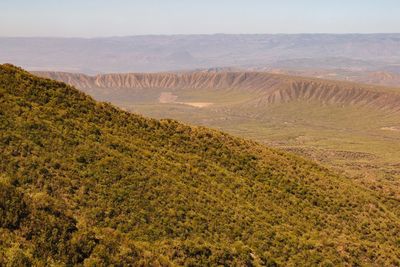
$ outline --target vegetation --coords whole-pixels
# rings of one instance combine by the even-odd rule
[[[0,221],[0,265],[17,266],[73,265],[94,266],[122,265],[153,266],[307,266],[311,265],[332,266],[342,265],[363,266],[400,266],[400,218],[395,209],[383,202],[375,192],[364,188],[307,160],[220,132],[200,127],[190,127],[172,120],[155,120],[124,112],[108,104],[95,102],[90,97],[63,83],[39,78],[11,65],[1,65],[0,70]]]
[[[362,185],[377,191],[384,197],[394,198],[400,202],[400,112],[382,107],[367,107],[351,103],[352,99],[360,96],[348,94],[339,96],[335,99],[346,99],[340,104],[328,99],[310,100],[302,98],[275,103],[256,103],[261,99],[265,99],[264,92],[271,89],[270,85],[261,86],[268,81],[255,80],[254,84],[262,88],[258,92],[246,87],[247,82],[241,87],[235,83],[233,88],[219,88],[217,83],[207,88],[185,88],[177,81],[177,88],[146,88],[140,91],[136,87],[120,89],[107,84],[102,88],[82,89],[99,100],[108,101],[127,110],[155,118],[171,118],[195,125],[200,125],[222,130],[237,136],[247,138],[312,159],[323,165],[354,179]],[[159,103],[160,94],[172,92],[178,98],[172,103]],[[378,90],[389,93],[398,89],[359,85],[366,90]],[[180,103],[214,103],[204,108],[196,108]],[[324,89],[323,84],[336,84],[336,82],[317,80],[322,84],[321,88],[317,87],[315,91]],[[279,75],[281,82],[296,78]],[[346,90],[347,83],[337,83],[337,87]],[[82,77],[83,82],[72,82],[80,85],[90,83]],[[300,78],[307,82],[316,82],[312,79]],[[214,79],[223,84],[224,78]],[[194,81],[187,86],[198,85]],[[201,75],[196,82],[203,81]],[[285,83],[278,88],[285,88]],[[75,76],[63,74],[70,78]],[[384,106],[385,101],[378,102]],[[114,90],[119,93],[109,93]],[[55,74],[54,78],[61,79]],[[67,77],[62,80],[70,81]],[[396,105],[400,107],[400,100]],[[295,91],[300,88],[291,88]]]
[[[95,76],[80,74],[53,72],[38,72],[39,75],[66,82],[77,87],[100,101],[108,101],[124,109],[158,119],[171,118],[192,124],[215,128],[242,137],[248,138],[304,156],[355,179],[362,185],[379,192],[383,197],[394,198],[400,202],[400,88],[383,87],[353,83],[257,72],[240,72],[218,71],[216,72],[191,72],[184,74],[169,73],[137,74],[107,74]],[[213,103],[202,108],[193,108],[193,103]],[[170,99],[162,99],[166,94],[174,97]]]

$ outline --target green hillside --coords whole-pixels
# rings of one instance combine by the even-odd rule
[[[339,265],[366,266],[400,266],[400,212],[395,205],[389,205],[374,192],[363,188],[348,179],[340,177],[307,160],[220,132],[200,127],[192,127],[170,120],[149,119],[122,111],[108,104],[95,102],[92,98],[63,83],[39,78],[11,65],[0,65],[0,265],[19,266],[71,265],[100,266],[116,265],[161,266],[264,266],[335,266]]]
[[[56,72],[36,72],[37,75],[65,82],[72,85],[100,101],[106,101],[126,110],[158,119],[170,118],[194,125],[199,125],[221,130],[234,135],[255,140],[264,144],[309,158],[324,166],[341,172],[384,196],[397,199],[396,206],[400,200],[400,88],[394,88],[339,81],[334,81],[261,72],[249,72],[211,71],[209,72],[163,73],[119,73],[88,76],[83,74]]]

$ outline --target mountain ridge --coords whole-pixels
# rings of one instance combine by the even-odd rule
[[[395,64],[400,64],[400,54],[398,49],[400,42],[400,33],[392,34],[225,34],[203,35],[162,35],[92,38],[0,38],[0,62],[11,62],[21,65],[30,70],[55,70],[74,71],[87,73],[112,72],[148,72],[182,70],[215,67],[280,67],[285,61],[291,66],[309,66],[310,60],[313,67],[321,66],[355,68],[360,68],[364,70],[383,70],[388,68],[399,71]],[[186,53],[191,55],[181,57]],[[295,64],[290,64],[293,59]],[[301,62],[303,58],[307,62]]]
[[[88,89],[97,90],[106,89],[110,90],[125,89],[158,89],[173,90],[188,89],[237,90],[243,90],[254,93],[258,99],[253,101],[257,105],[270,104],[293,101],[299,99],[309,101],[319,101],[323,103],[338,104],[351,104],[390,110],[400,112],[400,92],[395,88],[372,85],[368,85],[351,82],[327,80],[261,72],[201,72],[179,73],[155,73],[151,74],[145,73],[105,74],[90,76],[83,74],[56,72],[33,72],[37,75],[65,82],[84,90]]]

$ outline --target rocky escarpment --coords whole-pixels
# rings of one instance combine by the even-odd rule
[[[283,86],[273,91],[254,101],[255,104],[259,105],[294,101],[298,100],[311,101],[315,101],[324,104],[358,105],[398,112],[400,112],[400,94],[392,91],[379,88],[373,88],[367,86],[349,83],[339,83],[323,81],[292,80]]]
[[[254,93],[255,98],[249,102],[255,105],[262,105],[300,100],[309,101],[316,101],[327,104],[359,105],[393,111],[400,112],[400,93],[394,89],[383,87],[346,82],[325,80],[259,72],[199,72],[177,73],[138,73],[116,74],[105,74],[94,76],[89,76],[82,74],[77,74],[57,72],[35,72],[37,75],[65,82],[83,90],[136,89],[146,89],[159,88],[171,90],[200,89],[223,90],[243,90]]]

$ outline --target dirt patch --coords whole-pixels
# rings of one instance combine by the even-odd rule
[[[170,92],[162,92],[159,97],[159,103],[174,103],[178,97]]]
[[[183,104],[195,107],[202,108],[207,107],[213,104],[214,103],[206,102],[177,102],[175,103]]]
[[[213,104],[214,103],[208,102],[180,102],[176,101],[178,98],[179,97],[175,95],[170,92],[162,92],[159,97],[159,103],[167,103],[180,104],[192,106],[194,107],[201,108],[207,107]]]
[[[400,132],[400,127],[393,126],[391,127],[382,127],[381,130],[395,131]]]

